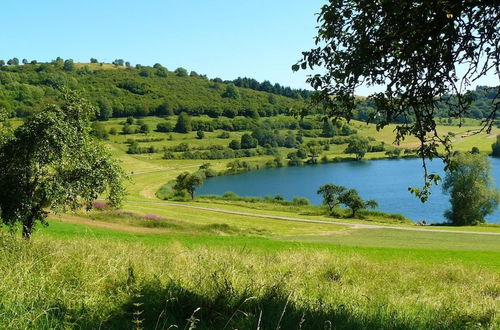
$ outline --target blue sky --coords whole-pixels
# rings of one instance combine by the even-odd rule
[[[59,56],[65,59],[71,58],[77,61],[88,62],[91,56],[108,63],[119,57],[134,64],[152,65],[159,62],[171,70],[181,66],[213,78],[232,79],[242,76],[252,77],[261,81],[266,80],[297,88],[310,88],[305,82],[307,72],[292,73],[291,66],[301,57],[301,52],[314,47],[316,14],[327,0],[161,0],[99,0],[76,1],[72,0],[23,0],[19,1],[5,1],[2,5],[0,28],[2,35],[0,58],[6,60],[13,57],[30,60],[49,61]],[[492,85],[498,84],[498,79],[491,75],[473,84]],[[358,90],[358,95],[368,95],[373,89],[362,88]]]
[[[58,56],[88,62],[91,56],[108,63],[119,57],[134,64],[151,65],[158,62],[172,70],[180,66],[214,77],[233,79],[239,76],[249,76],[261,81],[265,79],[298,88],[306,88],[304,72],[293,73],[290,68],[301,55],[301,51],[312,48],[315,34],[316,18],[315,14],[326,1],[320,0],[260,0],[246,1],[224,0],[151,0],[138,1],[90,0],[83,1],[59,0],[25,0],[3,2],[0,26],[2,33],[1,59],[16,57],[29,60],[50,61]]]

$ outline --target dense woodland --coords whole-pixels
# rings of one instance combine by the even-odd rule
[[[61,89],[65,87],[82,92],[83,96],[96,105],[99,111],[98,119],[103,120],[113,117],[159,115],[170,115],[185,112],[192,116],[207,115],[213,118],[223,117],[232,118],[239,116],[250,118],[271,117],[280,114],[321,112],[320,107],[313,107],[309,101],[312,91],[293,89],[265,81],[261,83],[252,78],[239,78],[232,81],[224,81],[219,78],[210,79],[201,74],[181,68],[171,71],[160,64],[156,64],[152,67],[139,65],[131,66],[129,62],[119,59],[110,64],[99,63],[94,57],[89,63],[75,63],[70,59],[65,60],[58,58],[50,63],[12,59],[5,61],[0,59],[0,108],[6,109],[12,116],[25,117],[39,110],[47,103],[57,102]],[[493,100],[497,92],[496,88],[478,87],[471,95],[473,100],[469,112],[469,117],[479,119],[488,115]],[[366,121],[375,111],[373,105],[369,102],[362,99],[353,118]],[[439,116],[446,117],[445,103],[436,110]]]

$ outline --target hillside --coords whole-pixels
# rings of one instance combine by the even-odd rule
[[[0,59],[0,108],[5,108],[12,116],[24,117],[40,109],[44,104],[56,101],[61,88],[65,87],[81,91],[84,97],[97,106],[100,120],[115,117],[177,114],[184,111],[193,116],[206,115],[215,118],[222,116],[230,118],[241,116],[253,118],[274,116],[280,114],[287,114],[305,109],[309,112],[316,112],[307,101],[312,92],[307,90],[293,89],[265,81],[261,83],[252,78],[238,78],[232,81],[224,81],[219,78],[209,79],[204,75],[181,68],[171,71],[159,64],[152,67],[137,65],[133,67],[124,65],[122,60],[116,60],[115,64],[95,63],[77,63],[59,58],[51,63],[39,63],[35,61],[22,65],[1,65],[5,62]],[[498,91],[495,87],[478,86],[470,95],[472,101],[466,116],[475,119],[483,119],[489,116]],[[361,102],[353,114],[353,119],[367,121],[375,111],[373,104],[361,97]],[[436,110],[436,116],[442,121],[448,120],[448,110],[446,105],[441,103]]]
[[[212,117],[224,116],[229,117],[240,115],[248,117],[271,116],[301,109],[306,105],[302,100],[250,89],[237,87],[233,84],[224,83],[219,79],[210,80],[205,76],[179,68],[172,72],[158,63],[153,67],[127,67],[95,63],[75,63],[60,60],[48,63],[0,66],[0,108],[6,108],[13,116],[24,117],[37,110],[44,104],[55,101],[62,86],[82,92],[83,96],[98,107],[101,119],[112,117],[158,115],[165,115],[184,111],[192,115],[206,114]]]

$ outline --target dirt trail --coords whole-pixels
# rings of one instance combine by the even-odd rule
[[[142,201],[127,201],[130,203],[163,205],[188,208],[214,212],[217,213],[221,213],[247,216],[263,218],[288,221],[312,223],[348,226],[354,229],[391,229],[411,231],[437,232],[446,233],[470,234],[487,235],[500,235],[500,232],[490,232],[462,231],[442,229],[434,229],[416,228],[385,225],[362,224],[354,223],[350,223],[335,221],[318,220],[272,215],[227,210],[216,208],[212,208],[197,206],[176,203],[166,202]]]

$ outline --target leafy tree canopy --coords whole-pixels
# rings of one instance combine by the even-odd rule
[[[350,153],[355,154],[356,158],[356,160],[361,160],[364,156],[369,150],[370,144],[369,146],[369,141],[367,138],[360,136],[354,136],[352,137],[351,137],[348,145],[345,151],[345,153],[352,154]]]
[[[335,207],[336,207],[340,204],[339,197],[339,196],[347,190],[347,188],[343,186],[340,186],[332,184],[327,184],[322,186],[318,189],[317,193],[322,195],[323,199],[323,204],[327,205],[329,209],[329,214],[333,214]]]
[[[29,118],[11,134],[0,140],[0,198],[1,220],[4,224],[11,226],[21,223],[23,227],[23,237],[30,238],[35,222],[39,220],[43,223],[48,214],[48,210],[57,211],[68,209],[75,210],[83,207],[92,208],[92,202],[105,192],[111,205],[116,206],[120,204],[125,192],[122,184],[123,172],[116,162],[112,160],[109,152],[92,137],[89,119],[95,112],[93,107],[73,93],[67,92],[64,96],[64,101],[61,107],[51,105],[41,112]]]
[[[177,191],[179,192],[185,190],[189,193],[192,199],[194,199],[194,195],[196,188],[197,187],[203,184],[204,180],[204,179],[203,175],[194,173],[195,174],[191,174],[187,172],[183,172],[185,173],[181,173],[176,179],[176,182],[173,188]]]
[[[375,1],[355,0],[349,1],[331,0],[322,8],[318,18],[319,27],[315,48],[303,53],[303,58],[293,66],[293,70],[319,67],[326,69],[325,73],[311,76],[308,81],[319,93],[314,96],[315,101],[324,106],[330,116],[351,119],[359,102],[355,95],[357,88],[363,84],[370,86],[382,86],[386,91],[370,95],[368,99],[376,109],[366,119],[375,120],[379,129],[399,118],[399,124],[396,128],[396,143],[408,136],[416,136],[420,141],[419,153],[424,160],[425,180],[424,188],[412,190],[424,201],[428,198],[430,182],[437,182],[438,176],[426,173],[425,158],[439,157],[437,147],[443,144],[448,152],[444,160],[449,161],[450,139],[439,134],[436,129],[436,115],[438,103],[445,104],[449,117],[462,118],[467,115],[468,107],[472,101],[468,89],[473,81],[489,72],[499,75],[500,41],[500,7],[497,1],[489,0],[429,1],[403,1],[389,0]],[[490,112],[484,123],[484,128],[489,130],[499,106],[497,89],[490,108]]]
[[[491,165],[489,160],[486,155],[460,152],[453,156],[450,163],[450,169],[445,178],[443,185],[443,190],[450,195],[451,209],[445,212],[445,215],[452,224],[459,225],[470,225],[485,222],[485,216],[494,212],[500,201],[500,193],[494,185],[491,175]]]

